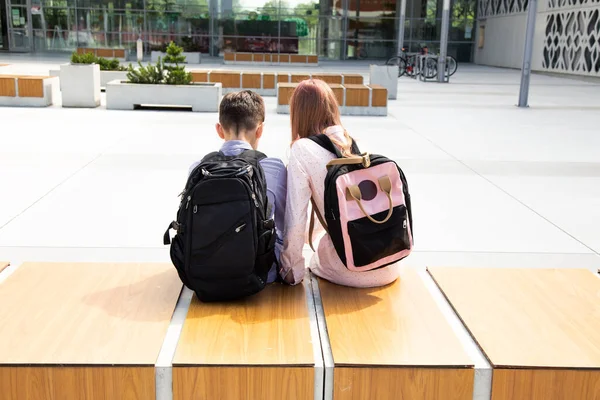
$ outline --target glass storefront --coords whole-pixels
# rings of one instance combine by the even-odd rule
[[[170,41],[174,41],[186,51],[208,53],[216,57],[228,51],[317,54],[324,59],[385,59],[396,54],[398,35],[400,0],[63,0],[0,0],[0,50],[32,52],[71,52],[78,47],[119,48],[134,49],[137,38],[142,38],[145,52],[162,51]],[[407,0],[404,42],[409,51],[415,51],[424,46],[435,52],[439,46],[442,0]],[[460,61],[471,61],[476,0],[453,0],[448,52]]]

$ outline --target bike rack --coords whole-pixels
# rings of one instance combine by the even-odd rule
[[[415,71],[414,77],[418,77],[420,81],[426,82],[437,81],[438,55],[426,54],[419,54],[416,56]],[[444,71],[444,81],[449,83],[449,71]],[[434,62],[429,62],[431,60]]]

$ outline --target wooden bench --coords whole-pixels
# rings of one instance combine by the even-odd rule
[[[223,59],[225,64],[247,64],[254,65],[252,64],[265,65],[279,65],[283,64],[315,66],[318,65],[318,56],[314,55],[307,55],[278,53],[256,53],[234,52],[226,52]]]
[[[18,267],[0,286],[0,367],[0,400],[75,400],[79,399],[152,400],[156,398],[155,365],[182,286],[171,264],[27,263]]]
[[[297,83],[309,78],[322,79],[331,85],[342,84],[348,75],[348,80],[354,82],[360,80],[359,84],[363,84],[363,79],[362,75],[354,76],[354,74],[324,74],[276,72],[236,71],[218,70],[191,70],[193,82],[223,83],[223,94],[246,89],[252,90],[263,96],[277,96],[277,83],[287,83],[292,82]]]
[[[59,97],[60,88],[58,78],[47,76],[4,75],[0,75],[0,106],[46,107],[54,104],[55,99]]]
[[[101,57],[110,59],[115,58],[119,59],[126,60],[128,52],[126,49],[104,48],[78,48],[77,51],[78,54],[82,54],[91,53],[98,57]]]
[[[324,319],[329,337],[329,345],[334,364],[332,388],[325,385],[325,398],[340,400],[385,400],[389,399],[438,400],[442,399],[473,400],[474,378],[473,362],[417,272],[411,269],[404,269],[398,281],[385,287],[364,289],[342,287],[323,280],[318,281],[320,297],[316,304],[322,304]],[[326,382],[331,378],[326,362]],[[324,353],[328,347],[323,345]]]
[[[587,400],[600,398],[600,279],[588,270],[562,269],[465,268],[429,268],[430,273],[468,329],[487,356],[493,367],[492,400]]]
[[[322,363],[321,352],[311,296],[307,294],[307,284],[293,287],[274,283],[258,294],[243,300],[227,303],[200,303],[194,295],[185,321],[173,362],[173,400],[204,399],[237,399],[252,400],[273,399],[310,400],[322,397],[322,368],[315,368]]]
[[[343,115],[374,116],[387,116],[387,90],[381,86],[377,85],[351,84],[342,84],[328,83],[335,95]],[[277,95],[277,113],[285,114],[289,114],[289,103],[292,93],[299,83],[293,83],[284,82],[276,84],[278,88]]]

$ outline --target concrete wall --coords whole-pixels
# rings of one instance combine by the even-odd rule
[[[532,70],[539,71],[600,77],[600,22],[600,4],[595,0],[538,0],[538,5],[532,62]],[[526,11],[518,7],[508,11],[506,0],[481,0],[477,26],[474,61],[478,64],[514,68],[521,68],[526,27]],[[485,27],[485,38],[483,48],[479,48],[481,27]]]
[[[520,14],[505,15],[487,18],[478,22],[476,32],[475,50],[474,63],[479,64],[493,66],[513,68],[520,68],[522,64],[526,26],[526,13],[518,13]],[[479,48],[481,30],[480,27],[485,27],[484,40],[484,44],[483,48]]]

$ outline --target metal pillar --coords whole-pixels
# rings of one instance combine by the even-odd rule
[[[406,17],[406,0],[401,0],[400,7],[400,15],[398,27],[398,37],[397,50],[396,55],[400,55],[404,46],[405,21]]]
[[[442,23],[440,41],[440,49],[438,61],[438,82],[442,83],[447,82],[446,75],[446,64],[448,41],[449,30],[450,8],[450,0],[443,0]]]
[[[521,74],[521,80],[518,107],[528,107],[528,100],[531,71],[531,61],[532,57],[535,26],[537,10],[537,0],[529,0],[528,9],[526,33],[523,63]]]

